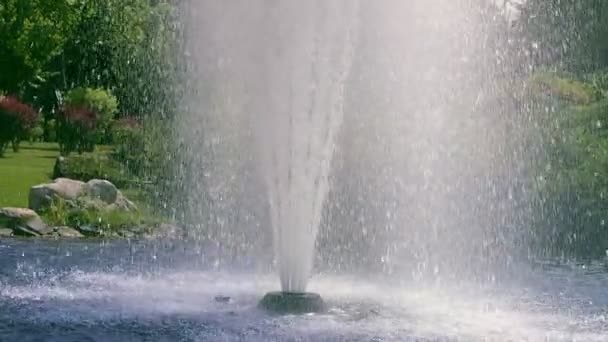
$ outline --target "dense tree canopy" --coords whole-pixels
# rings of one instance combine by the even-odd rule
[[[556,65],[567,68],[573,71],[590,71],[600,68],[608,67],[608,2],[601,0],[528,0],[519,5],[521,13],[519,22],[531,39],[532,43],[537,45],[540,51],[539,62]]]
[[[16,93],[31,101],[48,112],[60,103],[62,93],[74,87],[92,87],[110,89],[116,94],[121,105],[121,111],[133,114],[150,114],[156,111],[167,111],[164,102],[170,98],[166,96],[167,86],[174,76],[171,55],[179,39],[174,7],[168,1],[136,0],[7,0],[0,5],[0,89],[10,93]]]
[[[48,65],[54,58],[62,53],[64,46],[73,32],[76,21],[76,1],[60,0],[55,1],[41,0],[24,1],[18,0],[7,0],[0,3],[0,65],[0,89],[11,92],[16,92],[22,90],[31,84],[53,75],[53,71],[48,69]]]

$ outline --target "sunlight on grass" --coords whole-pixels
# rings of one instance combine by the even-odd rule
[[[12,206],[21,207],[28,207],[28,195],[30,187],[37,184],[48,182],[51,178],[55,160],[59,153],[57,144],[53,143],[37,143],[31,144],[23,141],[19,153],[14,153],[9,147],[4,158],[0,158],[0,207]]]

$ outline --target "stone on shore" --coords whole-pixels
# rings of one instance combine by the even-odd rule
[[[56,200],[60,199],[66,201],[69,206],[84,209],[91,207],[112,211],[116,210],[123,211],[138,211],[137,206],[123,195],[121,191],[116,188],[116,186],[107,180],[93,179],[87,182],[83,182],[66,178],[57,178],[53,183],[43,184],[34,186],[30,189],[29,198],[29,207],[36,211],[48,209]]]
[[[51,206],[54,200],[59,199],[70,201],[72,201],[83,195],[84,191],[85,183],[83,182],[66,178],[58,178],[52,183],[36,185],[31,188],[29,194],[29,208],[38,211],[45,209]]]
[[[17,208],[7,207],[0,209],[0,224],[8,228],[12,229],[14,235],[34,236],[38,236],[52,233],[53,230],[45,224],[35,211],[27,208]]]

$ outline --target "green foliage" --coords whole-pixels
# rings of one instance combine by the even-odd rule
[[[540,63],[563,67],[573,72],[587,72],[603,68],[608,66],[608,12],[608,2],[603,0],[528,0],[518,2],[521,9],[519,23],[531,42],[538,46],[540,50],[538,57]]]
[[[168,87],[176,77],[176,71],[182,69],[176,58],[181,34],[177,16],[177,4],[171,0],[108,0],[104,1],[94,0],[3,0],[0,6],[0,88],[12,94],[17,94],[44,111],[46,120],[54,119],[54,112],[61,104],[61,93],[76,86],[111,89],[117,97],[121,106],[120,111],[134,115],[147,114],[171,114],[178,98],[178,87]]]
[[[62,53],[63,47],[74,28],[76,20],[76,10],[77,2],[72,0],[58,0],[54,1],[42,0],[3,0],[0,6],[0,59],[0,87],[11,92],[15,92],[40,82],[54,73],[46,68],[51,61]]]
[[[126,187],[134,182],[129,173],[123,170],[122,165],[116,162],[106,154],[100,153],[88,153],[80,155],[71,155],[63,158],[63,161],[56,164],[53,173],[53,178],[64,177],[84,181],[88,181],[92,179],[105,179],[111,182],[118,187]]]
[[[57,126],[56,121],[55,119],[51,119],[46,122],[45,137],[45,141],[50,142],[56,142],[57,140]]]
[[[117,112],[118,104],[116,97],[109,91],[97,88],[96,89],[79,87],[68,91],[65,96],[65,105],[75,107],[85,107],[93,111],[97,114],[97,121],[98,129],[105,130],[110,124]]]
[[[100,206],[89,205],[83,206],[83,203],[74,203],[60,199],[56,199],[50,207],[40,215],[46,223],[53,226],[88,227],[97,235],[107,235],[108,233],[117,232],[127,229],[132,229],[141,225],[149,225],[157,222],[152,219],[146,219],[140,212],[132,211],[106,210]]]
[[[172,93],[172,88],[167,86],[174,78],[174,70],[178,67],[172,60],[178,42],[175,10],[172,1],[162,0],[152,2],[148,0],[112,0],[100,1],[86,0],[79,10],[78,19],[73,36],[66,42],[63,58],[56,63],[65,68],[65,84],[72,84],[113,89],[121,106],[121,112],[135,115],[165,111],[175,98]]]
[[[554,73],[545,72],[541,72],[533,75],[531,82],[531,89],[534,93],[554,96],[559,99],[570,103],[582,105],[588,104],[594,100],[596,93],[593,87],[586,83],[569,78],[559,76]]]
[[[603,254],[608,244],[608,209],[604,204],[608,194],[608,100],[603,100],[586,106],[570,107],[563,107],[561,111],[552,114],[554,124],[545,126],[546,140],[552,143],[540,166],[542,170],[536,181],[537,193],[541,199],[538,212],[542,215],[538,225],[545,228],[544,239],[550,239],[548,245],[568,253],[587,256],[592,255],[599,256]]]
[[[43,138],[44,133],[44,129],[39,125],[34,126],[29,132],[28,140],[33,144],[35,142],[41,142]]]
[[[598,71],[585,75],[586,82],[590,84],[590,88],[592,89],[594,93],[596,98],[603,98],[608,97],[608,70],[602,70]]]
[[[58,118],[58,124],[57,137],[62,153],[66,155],[76,150],[80,153],[86,151],[91,152],[96,144],[106,142],[110,127],[118,106],[116,98],[108,91],[102,89],[80,88],[76,88],[66,93],[65,104]]]
[[[565,77],[547,73],[537,74],[532,84],[532,90],[537,96],[531,103],[539,107],[534,117],[545,144],[543,153],[539,155],[537,169],[538,174],[535,183],[537,198],[535,210],[537,217],[538,240],[554,254],[585,256],[604,256],[608,240],[608,209],[605,205],[608,188],[608,99],[608,39],[608,2],[601,0],[528,0],[519,2],[521,14],[517,24],[528,45],[526,50],[531,56],[534,67],[565,72],[571,76]],[[550,95],[548,99],[542,95]]]
[[[146,161],[148,160],[146,150],[146,142],[143,129],[140,125],[127,125],[123,124],[114,128],[113,133],[113,151],[111,155],[113,159],[122,165],[132,174],[140,177],[144,175],[144,170],[146,167]]]

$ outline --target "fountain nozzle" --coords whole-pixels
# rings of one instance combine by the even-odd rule
[[[325,311],[325,303],[319,294],[307,292],[301,293],[285,292],[277,291],[277,292],[268,292],[259,303],[259,307],[271,312],[282,314],[296,314],[317,313]]]

